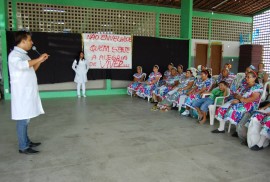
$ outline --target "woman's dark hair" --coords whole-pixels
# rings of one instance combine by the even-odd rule
[[[174,67],[174,64],[172,63],[167,64],[170,65],[173,67]]]
[[[183,69],[183,65],[179,64],[178,67],[181,67],[182,71]]]
[[[190,72],[190,73],[193,77],[193,74],[191,70],[189,69],[187,69],[186,72]]]
[[[152,66],[156,68],[159,69],[159,66],[157,65]]]
[[[17,33],[16,31],[14,35],[15,45],[19,45],[17,44],[21,43],[22,40],[26,40],[27,38],[27,36],[31,36],[31,33],[26,31],[17,31]]]
[[[211,76],[208,70],[204,70],[200,72],[206,74],[208,78],[211,78]]]
[[[82,52],[81,50],[78,54],[78,57],[76,58],[77,64],[78,66],[80,58],[80,54],[83,53],[84,54],[83,50]],[[84,56],[83,59],[85,59]]]
[[[224,81],[221,81],[217,84],[220,85],[218,84],[223,84],[227,87],[228,87],[228,83]]]
[[[255,79],[256,77],[255,82],[255,83],[259,83],[258,76],[256,72],[252,70],[246,74],[251,74]]]
[[[262,62],[261,61],[258,65],[258,67],[261,63],[262,64],[264,68],[265,66],[266,65]]]

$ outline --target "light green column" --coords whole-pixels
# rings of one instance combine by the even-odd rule
[[[193,0],[181,0],[181,32],[180,37],[183,38],[188,39],[189,41],[189,66],[191,66],[191,48],[192,30],[192,24],[193,6]]]
[[[208,42],[207,57],[207,65],[205,66],[210,67],[211,67],[211,44],[212,40],[211,42],[212,36],[212,15],[209,19],[208,35]]]
[[[156,13],[156,37],[159,37],[160,35],[160,23],[159,25],[160,19],[160,13]]]
[[[0,0],[0,29],[3,30],[3,29],[6,30],[7,28],[7,1],[5,0]]]
[[[10,97],[9,94],[9,85],[8,74],[7,57],[7,50],[6,35],[6,31],[8,28],[7,8],[7,1],[5,0],[0,0],[0,29],[1,39],[1,43],[2,67],[2,71],[4,91],[4,98],[7,99]]]

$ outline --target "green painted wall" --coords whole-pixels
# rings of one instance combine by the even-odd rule
[[[252,23],[252,19],[253,19],[252,17],[242,16],[233,15],[217,13],[208,12],[194,11],[193,12],[193,16],[198,17],[213,19],[222,20],[228,20],[242,22],[248,23]]]
[[[12,4],[13,8],[12,11],[13,15],[16,15],[16,4],[21,2],[38,3],[50,4],[57,5],[74,6],[78,6],[92,8],[116,9],[123,10],[142,11],[147,12],[151,12],[156,14],[156,36],[159,37],[159,13],[172,14],[181,14],[180,8],[173,8],[152,6],[140,5],[129,4],[108,2],[101,1],[81,0],[77,1],[73,0],[20,0],[12,0]],[[5,99],[10,99],[8,79],[7,62],[7,58],[6,41],[5,39],[6,35],[5,30],[8,30],[7,23],[7,14],[6,10],[7,4],[6,0],[0,0],[0,22],[2,42],[3,48],[2,46],[3,63],[4,85],[5,89],[8,93],[5,92]],[[212,19],[229,20],[252,23],[252,17],[244,17],[231,15],[221,14],[207,12],[191,11],[190,15]],[[88,90],[86,95],[104,95],[125,94],[127,89],[111,89],[111,80],[106,80],[106,90]],[[74,91],[56,91],[54,92],[40,92],[42,98],[68,97],[74,97],[77,93]],[[13,29],[17,31],[17,21],[16,16],[13,16]],[[190,8],[190,4],[189,0],[182,0],[189,4],[188,8]],[[189,36],[183,39],[189,39],[191,45],[191,37]],[[191,28],[190,21],[188,21],[189,31]],[[192,64],[192,58],[191,58],[189,63]],[[189,52],[191,56],[191,47]],[[190,13],[190,9],[188,10]]]
[[[193,5],[193,1],[187,0],[181,0],[182,11],[181,12],[181,35],[180,33],[181,38],[184,38],[189,39],[189,58],[188,63],[189,61],[189,67],[191,64],[191,49],[192,29],[192,23]]]
[[[0,0],[0,28],[1,30],[4,29],[4,31],[7,27],[7,7],[6,9],[7,5],[7,1],[5,0]]]

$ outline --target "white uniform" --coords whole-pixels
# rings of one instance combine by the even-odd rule
[[[38,91],[38,87],[36,74],[34,68],[29,66],[28,60],[31,60],[26,51],[20,48],[15,46],[13,51],[9,54],[8,61],[10,77],[11,91],[11,112],[13,120],[18,120],[29,119],[37,116],[44,113]]]
[[[74,82],[78,83],[77,84],[77,94],[79,98],[80,96],[80,87],[82,87],[82,93],[84,97],[86,97],[85,92],[85,84],[87,81],[87,73],[89,69],[88,62],[85,60],[81,60],[80,58],[78,65],[76,60],[75,59],[72,65],[72,69],[74,70],[76,74],[74,79]]]
[[[75,59],[72,65],[72,69],[75,71],[76,75],[75,74],[74,82],[79,83],[83,83],[87,82],[87,76],[88,68],[89,70],[88,64],[86,60],[79,60],[79,62],[77,66],[77,62]]]

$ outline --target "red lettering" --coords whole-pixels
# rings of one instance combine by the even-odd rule
[[[106,45],[101,45],[97,46],[95,45],[91,45],[89,49],[90,49],[91,52],[101,51],[102,52],[110,52],[110,46]]]
[[[99,39],[99,35],[97,34],[88,34],[87,37],[87,39],[94,40],[92,39],[97,40]]]
[[[99,58],[100,64],[102,68],[128,68],[129,66],[129,64],[124,64],[124,60],[125,62],[128,58],[127,56],[123,56],[117,55],[118,56],[112,55],[100,55]]]
[[[93,55],[91,58],[91,60],[95,60],[96,59],[96,55]]]
[[[89,65],[91,67],[96,67],[96,62],[90,62]]]

